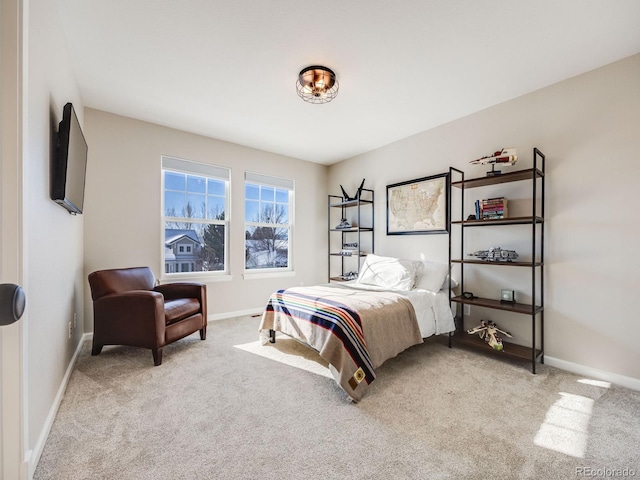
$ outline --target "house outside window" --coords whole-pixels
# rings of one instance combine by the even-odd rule
[[[293,204],[294,184],[292,180],[253,173],[245,172],[245,271],[282,270],[292,270],[292,252]]]
[[[222,167],[183,160],[172,157],[162,156],[162,216],[164,232],[163,257],[166,274],[201,272],[228,272],[227,258],[229,227],[229,191],[230,169]]]

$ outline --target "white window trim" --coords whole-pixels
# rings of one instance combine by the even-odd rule
[[[179,277],[180,281],[190,281],[204,283],[225,282],[233,280],[233,276],[229,274],[223,274],[219,271],[214,272],[186,272],[162,275],[159,279],[160,284],[175,282],[177,278],[175,277]]]
[[[248,183],[288,190],[289,192],[289,215],[290,223],[286,224],[273,224],[258,222],[243,222],[245,232],[247,226],[282,228],[289,228],[288,266],[283,268],[246,269],[246,255],[243,261],[243,278],[246,280],[261,278],[270,278],[291,276],[295,276],[294,265],[294,248],[293,235],[295,224],[295,183],[293,180],[251,172],[245,172],[245,177],[243,187],[243,220],[245,215],[244,211],[246,207],[246,184]],[[246,243],[243,237],[243,253],[246,249]]]
[[[269,278],[290,277],[296,276],[296,272],[292,270],[276,269],[261,269],[257,270],[248,270],[243,273],[243,280],[253,280]]]
[[[225,220],[188,219],[193,223],[216,224],[225,225],[225,246],[224,250],[225,262],[225,269],[220,271],[200,272],[181,272],[165,273],[165,251],[164,240],[160,245],[160,273],[159,283],[175,281],[200,281],[204,282],[231,281],[233,278],[230,272],[230,260],[229,255],[231,207],[231,168],[181,159],[166,155],[161,155],[161,189],[160,226],[161,238],[165,239],[165,222],[172,221],[180,222],[184,221],[184,217],[165,217],[164,196],[165,188],[163,171],[168,170],[186,174],[201,175],[225,181]]]

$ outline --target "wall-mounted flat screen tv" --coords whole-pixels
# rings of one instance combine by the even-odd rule
[[[88,147],[72,104],[68,102],[64,107],[62,120],[59,125],[57,144],[51,171],[51,199],[66,209],[72,214],[81,214],[83,210],[86,166],[88,151]]]

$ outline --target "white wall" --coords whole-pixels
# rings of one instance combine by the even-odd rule
[[[62,23],[54,3],[46,0],[30,0],[28,13],[27,80],[26,92],[27,122],[25,131],[26,145],[24,168],[25,222],[25,253],[27,312],[25,329],[28,349],[26,370],[28,378],[28,398],[26,406],[28,421],[28,446],[33,449],[42,437],[57,394],[82,333],[83,251],[83,217],[70,215],[49,198],[49,170],[53,141],[65,102],[73,102],[79,114],[81,125],[83,108],[62,34]],[[74,312],[79,313],[78,327],[70,340],[68,336],[68,322],[73,319]]]
[[[532,147],[538,147],[547,156],[545,247],[545,347],[547,356],[640,380],[640,348],[637,341],[637,316],[632,302],[637,286],[637,189],[640,182],[640,54],[618,62],[331,166],[328,179],[329,191],[339,193],[339,184],[351,183],[351,190],[364,177],[376,193],[376,254],[416,258],[422,256],[447,261],[447,235],[386,236],[386,185],[448,171],[450,165],[465,171],[467,178],[484,175],[486,167],[468,165],[469,161],[504,147],[516,147],[520,159],[514,169],[531,167]],[[518,333],[517,343],[527,343],[529,325],[528,317],[513,320],[485,310],[485,314]],[[511,285],[525,292],[528,278],[505,277],[501,288]],[[500,246],[506,248],[518,242],[513,231],[501,230]]]
[[[270,294],[277,289],[295,285],[317,283],[326,279],[326,181],[327,167],[184,132],[92,109],[85,109],[87,139],[89,146],[85,206],[85,245],[84,274],[100,269],[148,265],[158,278],[163,272],[162,250],[163,234],[161,219],[161,155],[168,155],[184,159],[223,166],[231,168],[231,223],[229,253],[232,281],[213,281],[208,283],[208,311],[210,315],[219,316],[230,313],[263,308]],[[243,279],[244,257],[244,171],[260,173],[293,179],[295,183],[294,276],[247,280]],[[92,306],[87,284],[85,308],[87,330],[92,330]]]

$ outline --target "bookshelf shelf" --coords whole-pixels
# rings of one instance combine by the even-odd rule
[[[540,224],[544,222],[542,217],[521,216],[523,217],[511,217],[500,219],[457,220],[450,222],[453,224],[467,226],[480,226],[503,225],[529,225],[533,223]]]
[[[524,346],[508,342],[503,342],[504,349],[499,352],[495,351],[489,347],[485,341],[481,339],[476,335],[470,335],[465,332],[456,334],[455,338],[456,342],[469,347],[485,352],[485,353],[511,359],[523,361],[530,361],[533,356],[537,359],[541,358],[543,353],[542,350]]]

